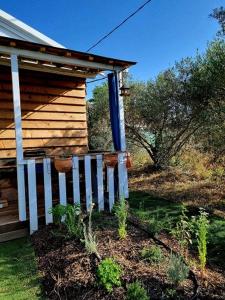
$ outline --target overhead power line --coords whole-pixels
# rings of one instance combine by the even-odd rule
[[[108,33],[98,40],[94,45],[89,48],[86,52],[88,52],[94,48],[98,45],[104,40],[107,38],[114,32],[119,28],[126,22],[135,15],[141,10],[150,2],[153,0],[149,0],[144,3],[137,9],[125,19],[119,24],[115,27]]]

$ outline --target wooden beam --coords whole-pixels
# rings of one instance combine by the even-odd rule
[[[48,54],[34,51],[26,50],[4,46],[0,46],[0,52],[6,54],[14,54],[21,57],[25,58],[38,59],[36,60],[48,61],[54,63],[66,64],[71,65],[90,68],[105,70],[114,70],[118,71],[122,69],[122,67],[113,66],[109,64],[100,63],[92,61],[87,61],[75,58],[69,57],[55,56],[57,55]]]
[[[18,193],[18,197],[19,217],[20,221],[26,221],[26,210],[25,189],[24,166],[23,156],[22,133],[22,128],[21,109],[20,92],[19,79],[18,60],[16,55],[12,53],[11,58],[11,63],[12,85],[13,95],[14,117],[15,127],[16,143],[16,147],[17,169],[17,175]]]

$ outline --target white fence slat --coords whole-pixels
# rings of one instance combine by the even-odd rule
[[[59,192],[60,204],[62,205],[66,205],[67,203],[66,186],[66,177],[65,173],[58,172],[60,173],[58,173],[59,183]]]
[[[125,165],[124,161],[124,157],[123,153],[119,153],[118,156],[118,173],[119,189],[119,200],[123,199],[124,198],[125,198],[124,188],[125,184],[124,163]]]
[[[98,155],[96,156],[97,168],[97,182],[98,200],[98,209],[99,211],[103,211],[104,209],[104,193],[103,176],[103,157],[102,155]]]
[[[115,196],[114,185],[114,168],[110,167],[107,167],[108,179],[109,183],[108,181],[109,195],[109,209],[111,213],[115,200]]]
[[[80,204],[80,185],[79,168],[79,158],[76,156],[74,156],[72,160],[73,164],[72,174],[73,178],[73,202],[77,204]]]
[[[92,190],[91,173],[91,158],[88,154],[87,156],[86,154],[84,162],[85,164],[85,180],[86,198],[86,207],[87,211],[89,211],[92,204]]]
[[[51,210],[52,206],[52,191],[51,172],[51,159],[49,158],[45,158],[44,160],[43,158],[43,162],[44,180],[44,188],[45,206],[45,218],[46,224],[52,223],[53,221],[53,215],[50,213],[48,212]]]
[[[19,221],[24,221],[27,219],[26,212],[26,206],[25,187],[25,180],[24,167],[24,163],[17,162],[17,180],[18,198]]]
[[[29,204],[29,209],[30,229],[30,233],[31,235],[34,231],[38,230],[38,222],[37,203],[37,198],[36,179],[36,175],[35,160],[30,160],[27,162],[28,178],[28,184]]]

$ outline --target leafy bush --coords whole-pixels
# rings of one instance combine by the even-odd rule
[[[112,292],[114,286],[121,286],[121,282],[122,270],[119,264],[115,262],[112,258],[104,258],[106,259],[102,260],[98,267],[97,271],[97,275],[99,280],[99,282],[108,292]]]
[[[163,254],[161,248],[158,246],[154,245],[150,247],[144,247],[141,252],[141,257],[148,261],[149,262],[154,263],[158,263],[162,261],[163,259]]]
[[[189,268],[184,262],[181,256],[176,255],[171,253],[170,259],[167,271],[167,274],[170,281],[176,286],[183,281],[188,277],[189,269]]]
[[[126,200],[124,199],[125,198],[121,199],[119,203],[114,207],[115,209],[115,214],[117,218],[118,222],[118,232],[119,236],[121,239],[125,239],[127,235],[127,231],[126,229],[127,225],[128,207]]]
[[[148,223],[148,229],[150,233],[154,236],[156,236],[161,232],[164,230],[168,230],[171,226],[171,220],[167,214],[163,217],[163,218],[158,215],[158,213],[151,217]]]
[[[126,300],[150,300],[150,298],[148,296],[146,291],[138,281],[132,283],[127,286],[127,291]]]
[[[88,228],[84,222],[83,223],[83,229],[84,239],[80,241],[84,242],[86,251],[90,254],[94,253],[100,260],[100,256],[98,252],[97,247],[96,237],[93,233],[92,226],[92,214],[93,206],[91,206],[89,214],[89,217]]]
[[[196,217],[194,220],[195,225],[196,223],[196,232],[198,248],[198,253],[200,264],[201,271],[202,277],[204,274],[207,257],[207,240],[209,225],[208,214],[202,209],[200,210],[200,214],[197,219]]]
[[[50,213],[52,213],[54,222],[58,225],[60,225],[62,221],[63,221],[66,227],[69,236],[74,237],[81,238],[82,236],[82,221],[81,214],[80,205],[76,204],[74,205],[68,204],[64,206],[65,205],[58,204],[50,210]]]

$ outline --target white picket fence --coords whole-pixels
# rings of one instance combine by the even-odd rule
[[[91,167],[91,161],[94,160],[96,164],[97,188],[97,205],[99,211],[103,211],[107,200],[109,209],[111,211],[115,201],[114,172],[114,168],[107,166],[107,180],[104,180],[103,169],[104,167],[103,154],[91,155],[79,156],[72,156],[73,165],[72,169],[73,201],[75,203],[80,204],[81,200],[80,183],[79,164],[81,160],[84,160],[85,193],[85,199],[86,209],[88,210],[93,201],[92,190],[93,190],[92,181],[93,171]],[[38,229],[37,183],[36,180],[36,162],[33,158],[25,161],[27,165],[28,181],[29,214],[30,230],[31,234]],[[46,225],[53,222],[52,214],[49,214],[49,210],[51,209],[53,204],[52,183],[51,158],[43,158],[44,189],[45,217]],[[118,191],[120,200],[123,197],[128,198],[128,182],[126,164],[125,159],[126,161],[125,153],[118,153]],[[59,191],[59,203],[65,205],[67,204],[66,177],[65,173],[58,173]],[[107,187],[108,195],[108,199],[105,199],[104,193],[105,187]],[[40,158],[37,162],[40,163]]]

